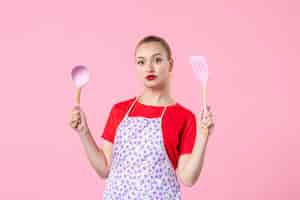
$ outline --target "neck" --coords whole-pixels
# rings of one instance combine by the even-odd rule
[[[144,89],[138,100],[140,102],[144,104],[158,106],[162,106],[166,105],[175,104],[176,102],[176,101],[172,99],[170,89],[169,84],[165,84],[165,86],[161,88],[157,89],[158,88],[144,88]]]

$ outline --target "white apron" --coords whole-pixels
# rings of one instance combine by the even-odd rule
[[[137,96],[134,102],[133,102],[116,130],[115,141],[113,145],[112,162],[109,174],[107,178],[103,198],[105,200],[181,200],[180,184],[179,183],[174,169],[170,161],[163,141],[162,122],[162,118],[167,106],[165,106],[160,117],[156,118],[148,118],[140,116],[129,116],[129,113],[138,99]]]

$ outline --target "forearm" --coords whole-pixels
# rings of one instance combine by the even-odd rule
[[[80,134],[80,139],[83,145],[84,149],[84,150],[91,165],[95,170],[98,175],[102,178],[106,178],[108,173],[107,161],[104,153],[102,149],[98,147],[95,141],[92,136],[91,132],[89,130],[88,133],[84,134]]]
[[[207,129],[203,129],[199,127],[197,127],[197,132],[195,142],[191,156],[187,162],[183,170],[182,176],[188,185],[192,185],[196,183],[197,180],[200,175],[201,170],[203,166],[205,156],[205,152],[208,140],[208,133],[203,131],[207,131]]]

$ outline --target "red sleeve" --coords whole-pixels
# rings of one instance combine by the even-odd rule
[[[181,138],[179,151],[179,155],[187,153],[192,153],[193,148],[196,136],[196,118],[193,112],[187,119],[183,129],[182,132]]]
[[[116,111],[115,104],[111,109],[108,117],[106,121],[106,123],[101,137],[106,140],[111,141],[109,142],[114,143],[114,139],[116,127],[117,127],[116,122],[117,124],[116,115]]]

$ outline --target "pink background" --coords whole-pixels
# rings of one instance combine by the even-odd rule
[[[78,136],[68,125],[71,109],[75,101],[75,91],[70,78],[70,73],[73,66],[79,64],[87,65],[91,72],[91,80],[82,92],[82,106],[87,115],[89,125],[98,145],[102,143],[101,134],[111,106],[117,101],[132,97],[141,91],[141,85],[136,77],[133,62],[133,50],[138,40],[149,34],[157,34],[167,39],[173,50],[175,62],[172,86],[173,95],[177,101],[198,113],[201,104],[200,85],[192,76],[192,69],[188,62],[188,56],[193,54],[206,55],[212,75],[208,85],[208,101],[215,115],[216,130],[208,143],[203,171],[197,184],[191,188],[182,187],[184,199],[236,200],[261,200],[265,199],[280,200],[284,199],[295,200],[300,198],[300,189],[299,135],[300,127],[298,120],[300,95],[299,94],[299,59],[300,43],[299,14],[300,4],[297,0],[265,1],[215,1],[73,1],[11,1],[0,3],[0,14],[1,118],[0,156],[1,160],[0,181],[0,199],[28,199],[33,200],[72,199],[101,199],[104,186],[104,181],[98,177],[89,164]]]

